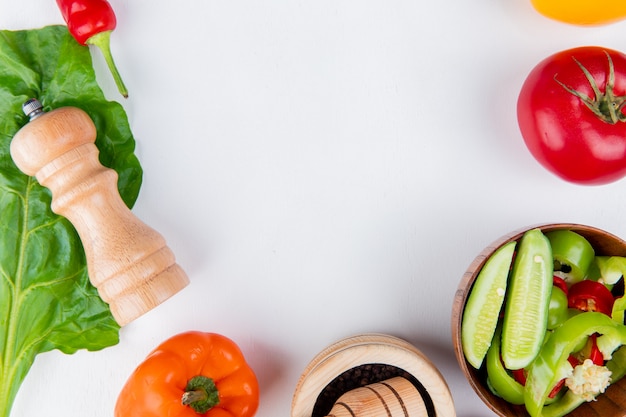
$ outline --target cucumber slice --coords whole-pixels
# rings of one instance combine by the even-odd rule
[[[502,342],[501,348],[503,361],[507,369],[514,370],[524,368],[530,364],[539,352],[547,329],[548,314],[553,278],[553,262],[550,242],[539,229],[533,229],[526,232],[521,239],[518,252],[513,267],[503,321]]]
[[[479,273],[471,289],[464,309],[461,327],[461,340],[466,359],[474,368],[479,369],[491,344],[495,332],[507,287],[507,282],[516,242],[510,242],[500,248],[488,259]]]

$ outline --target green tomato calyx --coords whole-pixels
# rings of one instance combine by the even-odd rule
[[[614,64],[608,52],[604,51],[607,57],[609,66],[609,73],[604,92],[601,91],[591,73],[574,57],[571,57],[585,75],[596,97],[592,98],[583,93],[568,86],[559,80],[558,81],[556,73],[554,77],[556,82],[569,92],[580,99],[595,115],[603,121],[610,124],[615,124],[618,122],[626,122],[626,115],[622,110],[626,102],[626,96],[616,96],[614,92],[615,78]]]

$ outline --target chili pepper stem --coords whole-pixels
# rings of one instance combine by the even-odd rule
[[[120,93],[124,98],[128,98],[128,91],[115,64],[110,47],[110,36],[112,31],[104,31],[91,36],[86,42],[86,44],[96,46],[101,51]]]

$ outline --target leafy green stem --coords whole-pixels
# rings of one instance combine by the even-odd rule
[[[2,377],[0,380],[0,416],[8,416],[10,410],[12,406],[17,390],[13,387],[16,373],[16,365],[20,363],[16,359],[17,338],[20,300],[19,292],[22,287],[24,262],[28,238],[28,223],[30,206],[29,201],[33,178],[29,177],[26,183],[25,192],[23,198],[18,198],[22,206],[23,214],[19,228],[22,232],[18,250],[16,274],[15,274],[10,297],[8,316],[8,323],[5,330],[5,345],[2,357]]]

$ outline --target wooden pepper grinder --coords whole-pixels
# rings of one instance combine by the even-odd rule
[[[99,151],[95,144],[96,136],[96,127],[86,112],[74,107],[64,107],[44,113],[41,103],[34,98],[24,103],[23,110],[31,119],[15,136],[10,145],[11,155],[18,168],[27,175],[35,176],[40,184],[50,189],[52,196],[51,211],[67,218],[75,227],[84,247],[89,277],[93,285],[97,288],[101,298],[110,305],[111,312],[120,326],[125,325],[158,305],[185,287],[190,282],[184,271],[176,262],[174,255],[161,235],[138,219],[122,200],[117,188],[117,172],[100,164],[98,159]]]

